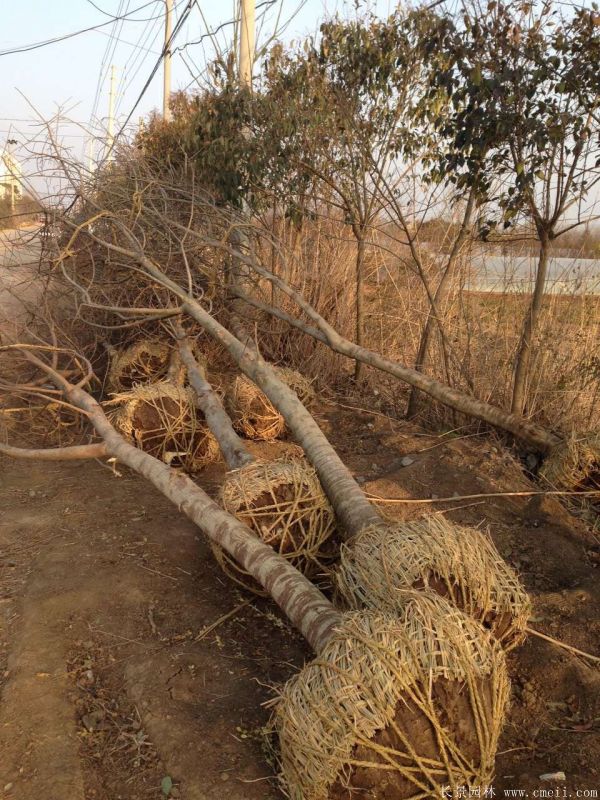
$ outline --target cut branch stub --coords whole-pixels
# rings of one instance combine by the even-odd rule
[[[461,527],[442,518],[431,517],[394,525],[371,526],[363,530],[341,548],[340,563],[334,578],[339,597],[352,608],[365,608],[393,614],[404,601],[404,593],[407,588],[431,590],[448,599],[459,608],[484,625],[508,651],[522,642],[531,612],[531,602],[516,574],[499,554],[489,536],[476,529]]]
[[[164,381],[160,383],[136,386],[129,392],[118,395],[109,403],[120,406],[111,416],[112,423],[126,438],[146,452],[172,465],[180,465],[190,472],[195,472],[218,460],[220,452],[217,441],[206,425],[204,419],[194,406],[192,390]]]
[[[257,461],[228,474],[222,487],[220,499],[224,509],[246,524],[258,537],[305,574],[313,575],[322,569],[322,563],[328,556],[325,546],[335,530],[335,514],[325,495],[314,470],[303,458],[295,459],[287,458],[269,462]],[[227,575],[256,592],[256,583],[250,580],[250,576],[219,547],[213,546],[215,556]]]
[[[291,800],[336,800],[378,798],[393,800],[442,796],[442,788],[447,786],[450,797],[461,787],[483,787],[489,785],[509,690],[509,685],[503,651],[477,623],[436,595],[407,591],[396,616],[356,611],[347,615],[317,659],[286,684],[270,725],[278,733],[283,786]]]
[[[116,351],[112,354],[111,361],[107,377],[107,384],[110,391],[115,392],[121,392],[128,391],[138,384],[144,384],[158,381],[167,374],[170,362],[171,349],[166,342],[156,339],[145,339],[137,341],[122,351]]]

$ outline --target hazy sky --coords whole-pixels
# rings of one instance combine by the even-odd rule
[[[95,115],[99,133],[106,124],[110,63],[117,67],[117,127],[126,118],[158,58],[163,36],[163,0],[56,0],[20,0],[4,4],[0,32],[0,52],[60,36],[104,22],[110,23],[103,28],[27,52],[1,55],[0,106],[0,151],[9,133],[21,143],[34,129],[30,121],[36,117],[31,105],[45,118],[52,117],[60,106],[64,114],[88,129],[95,102]],[[262,39],[274,31],[278,13],[281,21],[290,20],[283,36],[288,39],[317,30],[319,20],[336,10],[345,15],[354,13],[355,3],[342,0],[307,0],[300,9],[298,0],[283,0],[277,7],[258,7],[257,15],[262,17]],[[194,8],[176,40],[176,46],[197,40],[210,30],[230,21],[236,14],[234,0],[200,0]],[[190,70],[195,73],[202,69],[211,53],[210,39],[205,37],[204,42],[187,47],[182,54],[176,53],[173,59],[173,89],[187,87],[193,79]],[[161,105],[162,67],[156,75],[133,117],[134,121],[152,109]],[[81,152],[87,137],[84,130],[61,122],[59,132],[62,142]],[[132,13],[116,30],[119,40],[113,54],[107,54],[115,28],[109,17]],[[389,0],[374,0],[369,5],[384,15],[394,3]],[[225,25],[219,33],[221,45],[231,40],[233,25]],[[187,4],[187,0],[174,0],[176,19]]]

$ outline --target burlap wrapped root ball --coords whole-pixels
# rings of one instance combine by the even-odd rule
[[[263,541],[284,557],[305,574],[314,575],[322,570],[322,561],[327,558],[326,546],[335,529],[335,515],[314,470],[304,458],[284,457],[273,461],[258,460],[227,474],[221,490],[220,499],[223,508],[244,523]],[[264,594],[257,583],[222,549],[213,544],[214,554],[225,573],[231,578],[257,593]]]
[[[195,406],[193,391],[167,381],[137,386],[130,391],[116,396],[110,403],[118,405],[117,410],[111,415],[113,424],[126,438],[141,449],[173,466],[180,466],[190,472],[196,472],[219,458],[220,449],[217,441],[206,425],[203,415]]]
[[[165,376],[168,370],[171,350],[167,343],[157,339],[145,339],[137,341],[122,351],[118,351],[112,356],[107,378],[107,384],[110,391],[115,392],[121,392],[128,391],[138,384],[144,384],[158,381]]]
[[[540,469],[540,478],[555,490],[566,491],[571,491],[591,486],[600,488],[600,433],[579,439],[572,437],[554,447]]]
[[[531,602],[517,575],[502,558],[489,537],[479,530],[455,525],[441,516],[390,525],[369,526],[341,548],[339,565],[334,578],[336,589],[343,601],[352,608],[366,608],[394,614],[406,588],[430,589],[447,598],[454,604],[489,629],[507,651],[523,641],[527,623],[531,613]]]
[[[281,782],[291,800],[410,800],[443,797],[446,786],[455,798],[458,787],[486,787],[492,779],[494,760],[509,693],[509,683],[502,649],[481,626],[437,595],[410,591],[395,616],[368,612],[349,612],[322,652],[285,686],[271,721],[271,729],[278,735]]]
[[[244,374],[236,377],[226,393],[226,405],[236,431],[248,439],[262,440],[266,441],[280,437],[286,429],[285,420],[262,391]],[[278,377],[295,392],[302,403],[307,407],[314,399],[314,393],[310,381],[299,373],[290,368],[274,368]]]

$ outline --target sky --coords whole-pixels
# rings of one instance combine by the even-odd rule
[[[8,137],[18,141],[13,151],[25,161],[24,144],[39,129],[40,119],[48,120],[59,115],[53,126],[62,145],[71,148],[74,155],[87,158],[90,128],[97,134],[96,155],[100,151],[106,130],[111,64],[116,66],[116,131],[126,119],[159,57],[164,29],[164,0],[32,0],[4,4],[0,32],[0,153]],[[174,53],[172,65],[172,85],[174,90],[195,85],[194,77],[203,71],[214,50],[207,32],[222,26],[216,35],[220,48],[232,40],[234,27],[231,23],[238,13],[236,0],[198,0],[177,37],[175,47],[202,40]],[[258,40],[264,42],[285,24],[280,36],[287,41],[317,31],[320,20],[336,12],[345,16],[355,14],[355,0],[282,0],[270,6],[257,0]],[[135,125],[144,114],[162,106],[162,66],[158,71],[131,118]],[[102,28],[26,52],[5,54],[5,51],[40,42],[107,22]],[[369,7],[381,14],[387,14],[394,4],[391,0],[358,0],[361,8]],[[174,0],[176,20],[189,0]],[[113,23],[110,17],[129,15],[122,23]]]

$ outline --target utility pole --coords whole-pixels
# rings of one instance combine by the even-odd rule
[[[163,117],[166,122],[171,121],[171,113],[169,104],[171,89],[171,49],[172,27],[173,0],[165,0],[165,28],[163,66]]]
[[[115,101],[116,69],[115,65],[111,65],[111,75],[109,99],[109,105],[107,137],[107,150],[109,157],[112,152],[114,143]]]
[[[240,87],[245,87],[252,91],[252,75],[255,50],[255,0],[240,0],[240,9],[241,13],[239,37],[239,47],[238,78]],[[233,255],[231,263],[229,281],[235,287],[243,289],[248,281],[247,269],[239,257]],[[235,248],[243,251],[249,249],[249,239],[245,232],[239,228],[234,219],[230,237],[230,241]],[[233,296],[230,301],[235,316],[242,316],[246,309],[239,308],[242,303]],[[246,219],[250,216],[247,201],[244,200],[242,205],[243,215]],[[248,130],[244,129],[242,133],[243,137],[248,137]]]
[[[239,77],[241,85],[252,88],[252,75],[255,50],[255,0],[240,0],[241,6],[240,42],[239,49]]]

